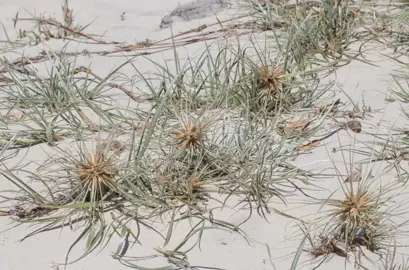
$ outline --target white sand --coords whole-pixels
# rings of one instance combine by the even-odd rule
[[[206,231],[200,250],[196,249],[188,254],[190,264],[233,270],[289,269],[293,256],[302,237],[294,223],[277,214],[271,214],[266,221],[254,214],[250,220],[241,227],[247,235],[250,245],[240,235],[228,232],[216,231]],[[160,19],[180,3],[185,3],[189,0],[130,0],[70,0],[70,8],[74,10],[74,22],[83,25],[95,20],[85,32],[104,35],[104,39],[123,41],[130,44],[148,39],[159,40],[170,36],[170,29],[159,29]],[[19,240],[30,230],[25,225],[0,234],[0,270],[35,270],[58,269],[53,263],[63,263],[69,246],[80,232],[70,232],[69,228],[65,228],[62,232],[58,230],[37,235],[20,243]],[[374,53],[372,57],[383,61],[379,69],[356,61],[337,72],[337,83],[345,92],[362,106],[362,95],[366,105],[376,109],[386,109],[381,113],[376,113],[368,123],[375,125],[380,121],[385,121],[383,131],[398,122],[401,127],[403,122],[398,104],[385,104],[385,94],[391,79],[389,75],[394,67],[392,62]],[[12,40],[15,36],[12,19],[18,11],[21,17],[26,17],[27,13],[24,9],[37,15],[44,14],[60,18],[61,10],[60,0],[0,0],[0,19]],[[332,154],[332,147],[352,143],[352,138],[343,131],[340,136],[340,140],[335,136],[328,142],[328,146],[316,149],[312,154],[299,157],[294,163],[301,166],[320,168],[333,167],[329,159],[333,158],[341,171],[345,174],[345,168],[341,165],[342,157],[340,153]],[[101,253],[96,252],[76,263],[66,268],[70,270],[94,270],[128,269],[109,257],[115,250],[118,242],[114,241]],[[123,62],[124,58],[96,56],[89,57],[83,56],[77,60],[78,64],[90,66],[93,71],[101,76],[108,74],[114,66]],[[140,240],[144,245],[137,245],[128,251],[127,256],[141,256],[154,254],[152,248],[161,247],[163,242],[156,234],[145,231]],[[318,206],[300,208],[300,205],[291,203],[286,207],[277,202],[277,209],[286,210],[296,216],[305,216],[307,212],[311,215],[317,210]],[[32,147],[28,152],[20,155],[25,161],[32,160],[40,161],[46,158],[47,145]],[[174,26],[175,33],[216,21],[214,17],[186,22],[178,22]],[[334,191],[340,188],[337,179],[320,180],[319,185],[329,191],[316,193],[313,195],[325,198]],[[232,223],[238,223],[246,218],[246,211],[236,212],[226,209],[219,215]],[[345,265],[344,259],[335,257],[328,263],[323,265],[320,269],[354,269],[353,263]],[[180,47],[178,51],[182,59],[204,50],[204,43]],[[145,72],[155,72],[153,64],[142,58],[137,58],[134,62],[137,67]],[[79,45],[73,42],[69,48],[80,51],[84,48],[96,50],[113,47],[100,45]],[[173,55],[172,50],[150,56],[153,60],[159,62],[165,59],[172,63]],[[140,262],[147,267],[157,267],[168,264],[164,261]],[[182,239],[189,227],[183,224],[174,231]],[[10,219],[0,218],[0,228],[10,228]],[[40,45],[35,48],[19,49],[29,54],[46,48]],[[222,19],[233,15],[236,11],[232,9],[217,15]],[[1,179],[0,190],[13,188],[5,179]],[[58,50],[63,43],[59,41],[52,41],[47,45]],[[123,71],[131,78],[134,72],[131,67],[125,67]],[[359,135],[359,140],[366,140],[371,138]],[[275,267],[270,263],[269,248]],[[0,40],[7,39],[0,30]],[[311,266],[303,264],[303,269],[311,269]],[[304,255],[301,263],[309,259]],[[125,20],[121,20],[121,15],[124,11]],[[15,58],[19,55],[7,55],[11,58]],[[18,27],[24,28],[22,23],[18,23]],[[75,254],[69,258],[74,259]]]

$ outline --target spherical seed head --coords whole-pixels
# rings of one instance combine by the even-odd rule
[[[108,160],[106,160],[103,154],[99,151],[98,151],[90,157],[87,161],[83,163],[77,164],[77,169],[76,173],[81,185],[88,189],[88,191],[94,190],[98,192],[107,192],[110,186],[118,173],[118,170],[116,166]]]
[[[284,71],[281,66],[278,66],[273,68],[263,67],[260,70],[260,88],[271,92],[274,93],[278,92],[282,90],[282,86],[284,82],[285,76]]]
[[[361,217],[366,216],[365,214],[369,211],[370,211],[374,203],[372,194],[368,192],[364,192],[362,193],[358,192],[357,194],[348,195],[343,202],[342,207],[342,220],[346,220],[352,217],[355,221],[356,220]],[[358,220],[358,222],[362,222],[361,221],[365,222],[365,220]]]
[[[202,145],[203,141],[203,136],[201,128],[199,126],[191,124],[187,124],[183,126],[183,127],[180,131],[176,132],[175,136],[177,140],[178,140],[177,145],[183,148],[198,148]]]

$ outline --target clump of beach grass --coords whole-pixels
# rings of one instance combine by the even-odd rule
[[[349,58],[349,49],[353,43],[363,41],[364,37],[363,32],[357,33],[358,27],[364,25],[361,17],[367,16],[365,12],[361,12],[360,7],[355,5],[350,1],[337,1],[298,3],[295,4],[283,2],[265,1],[262,5],[252,4],[261,12],[256,12],[254,16],[264,23],[268,27],[275,29],[278,24],[282,26],[277,28],[287,30],[287,36],[288,44],[285,48],[289,53],[288,57],[290,62],[295,61],[299,67],[304,69],[310,65],[320,65],[328,61],[338,60],[342,58]],[[279,41],[282,37],[276,34],[275,38]]]
[[[391,249],[391,241],[397,240],[404,236],[404,227],[406,223],[402,218],[404,212],[403,207],[404,203],[399,202],[399,197],[405,202],[406,189],[404,183],[393,179],[389,181],[383,181],[386,170],[380,170],[377,176],[373,176],[371,166],[376,166],[369,164],[364,171],[361,166],[352,166],[346,178],[337,176],[342,193],[338,195],[333,194],[328,198],[321,201],[321,211],[308,228],[304,230],[305,238],[309,240],[311,248],[305,250],[313,257],[316,269],[329,261],[332,256],[336,255],[344,258],[348,262],[352,261],[356,265],[365,265],[363,259],[370,261],[368,254],[374,254],[382,258],[385,254],[385,250]],[[332,199],[333,195],[340,199]],[[304,248],[300,246],[299,251]]]
[[[183,88],[182,81],[174,80],[165,93],[157,96],[151,110],[152,114],[145,121],[150,123],[142,130],[123,130],[120,125],[103,126],[95,124],[96,129],[85,126],[81,129],[74,129],[74,122],[67,122],[60,112],[61,108],[41,106],[31,101],[35,98],[30,95],[20,110],[36,110],[29,118],[45,121],[43,126],[46,138],[51,138],[51,131],[65,126],[70,133],[65,134],[64,140],[74,139],[86,142],[96,134],[108,134],[113,138],[117,133],[127,136],[131,145],[125,158],[118,160],[109,152],[110,144],[98,141],[96,149],[87,150],[80,142],[77,153],[73,154],[63,147],[63,143],[52,144],[61,157],[51,157],[44,165],[39,167],[33,179],[44,188],[41,192],[24,186],[24,180],[17,176],[17,169],[6,174],[8,179],[24,189],[27,205],[18,204],[8,212],[20,221],[44,224],[42,228],[29,235],[41,232],[47,228],[55,228],[66,224],[69,219],[71,224],[84,222],[82,238],[96,233],[100,236],[87,246],[84,256],[99,247],[103,247],[115,235],[122,230],[132,231],[129,224],[134,223],[145,226],[145,219],[171,214],[171,220],[185,220],[182,209],[197,219],[197,224],[211,224],[239,232],[236,225],[210,218],[214,208],[226,206],[229,197],[239,196],[241,203],[248,205],[256,204],[259,214],[265,217],[275,207],[269,205],[274,197],[284,202],[286,195],[299,189],[298,180],[307,185],[305,178],[308,173],[291,166],[284,161],[294,153],[294,146],[283,147],[287,138],[276,140],[266,136],[276,129],[274,120],[270,119],[268,124],[256,114],[252,121],[242,117],[241,108],[231,112],[230,120],[211,108],[202,107],[202,113],[189,106],[184,106],[185,99],[174,99],[173,94]],[[108,123],[118,123],[140,121],[139,116],[124,117],[119,113],[112,119],[112,113],[97,109]],[[72,110],[94,108],[93,103],[82,96],[73,98]],[[211,83],[205,81],[203,91],[213,90]],[[106,218],[106,211],[113,211],[115,219]],[[38,94],[43,95],[47,91],[38,85]],[[135,221],[132,213],[139,213],[140,217]],[[24,89],[25,83],[13,86]],[[51,116],[41,117],[45,111]],[[211,98],[224,96],[216,93]],[[220,201],[220,194],[227,197]],[[175,78],[181,78],[182,70]],[[212,100],[211,104],[223,104]],[[220,111],[230,108],[221,106]],[[121,111],[113,107],[110,111]],[[71,100],[72,95],[66,95]]]
[[[217,209],[246,207],[251,209],[256,208],[258,214],[268,220],[271,213],[289,216],[278,210],[277,204],[285,204],[292,194],[299,192],[305,195],[304,188],[310,185],[314,175],[291,164],[292,159],[318,145],[321,141],[312,139],[320,129],[328,115],[327,111],[316,114],[317,102],[332,91],[332,83],[323,84],[321,79],[346,62],[339,61],[339,55],[331,55],[333,62],[317,60],[299,49],[329,54],[343,53],[349,43],[352,18],[341,16],[326,5],[324,11],[316,16],[312,13],[294,19],[294,24],[285,29],[284,38],[276,39],[268,50],[260,49],[252,37],[250,46],[243,46],[238,39],[234,50],[229,42],[218,46],[207,46],[202,54],[181,64],[176,46],[173,47],[175,62],[174,67],[145,58],[156,66],[157,73],[148,76],[129,59],[125,63],[133,66],[135,75],[132,80],[141,82],[134,87],[144,92],[147,104],[143,109],[135,109],[115,103],[110,91],[114,88],[121,90],[131,102],[133,95],[114,81],[120,68],[115,69],[105,78],[100,78],[89,69],[75,66],[75,61],[65,61],[63,54],[45,52],[53,66],[48,77],[43,79],[33,68],[21,73],[14,65],[4,62],[6,69],[3,77],[7,82],[4,100],[9,111],[17,110],[42,128],[35,135],[57,152],[59,158],[53,155],[29,177],[41,186],[41,192],[27,185],[26,180],[18,176],[19,169],[3,169],[2,174],[23,193],[26,203],[22,205],[20,199],[8,213],[19,221],[44,225],[27,236],[83,222],[81,236],[75,240],[69,251],[87,236],[86,250],[81,258],[99,247],[103,248],[116,236],[122,239],[113,257],[133,268],[141,268],[125,256],[130,238],[137,242],[143,228],[155,231],[164,239],[164,248],[156,250],[170,260],[185,263],[186,254],[194,247],[181,250],[192,239],[197,246],[207,228],[216,228],[244,234],[239,225],[216,219],[212,213]],[[381,221],[366,220],[368,216],[375,216],[380,213],[374,205],[380,198],[364,190],[357,192],[351,188],[346,194],[346,199],[329,201],[334,223],[328,233],[353,245],[350,237],[363,228],[369,233]],[[65,26],[50,20],[36,21],[50,38],[54,36],[49,25],[65,31],[54,38],[81,37],[89,38],[72,26],[72,13],[66,0],[63,8]],[[176,224],[188,220],[192,228],[175,248],[168,247]],[[293,123],[291,132],[276,136],[280,120],[294,118],[295,113],[303,115]],[[128,146],[120,158],[110,150],[117,136],[124,136]],[[161,219],[168,221],[166,235],[149,222]],[[9,136],[4,149],[16,148],[24,140],[16,141],[16,136]],[[104,143],[98,138],[95,147],[84,146],[94,137],[109,136],[110,142]],[[63,143],[75,140],[79,141],[73,154]],[[26,135],[34,130],[30,122],[17,136]],[[333,36],[324,36],[323,32],[335,26]],[[25,141],[24,147],[32,147],[34,141]],[[77,75],[82,72],[87,75],[78,81]],[[7,124],[15,124],[10,117]],[[142,129],[135,123],[143,123]],[[250,211],[247,221],[254,212]],[[340,223],[348,225],[337,227]]]

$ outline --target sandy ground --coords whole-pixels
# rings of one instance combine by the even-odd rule
[[[228,232],[208,231],[201,245],[201,250],[196,249],[189,254],[189,261],[193,265],[239,270],[289,269],[293,255],[302,237],[293,222],[279,215],[271,214],[267,222],[255,214],[242,228],[247,233],[249,243],[240,235]],[[74,21],[83,24],[94,21],[87,30],[88,33],[103,34],[105,39],[135,43],[146,39],[157,40],[169,37],[170,29],[159,29],[160,19],[179,4],[188,0],[171,0],[135,1],[123,0],[110,1],[104,0],[72,0],[69,7],[74,10]],[[368,130],[375,132],[379,129],[385,132],[396,123],[402,125],[404,120],[398,104],[386,104],[385,95],[390,84],[390,74],[395,67],[392,62],[375,51],[370,57],[377,60],[378,67],[373,67],[360,62],[354,62],[338,71],[336,81],[338,86],[362,106],[362,102],[374,109],[381,109],[381,112],[373,113],[373,118],[366,123]],[[68,249],[78,232],[71,232],[67,229],[37,235],[22,242],[18,241],[29,231],[25,225],[7,231],[0,234],[0,269],[9,270],[34,270],[59,269],[54,263],[60,263],[64,261]],[[0,19],[12,40],[15,33],[12,20],[18,11],[21,17],[28,11],[37,15],[42,14],[60,16],[61,5],[57,0],[0,0]],[[360,142],[371,138],[342,132],[339,137],[333,137],[326,146],[320,147],[310,155],[301,157],[293,163],[306,167],[318,168],[333,167],[331,160],[340,165],[339,169],[345,173],[345,169],[342,165],[342,155],[331,153],[332,147],[349,144],[355,139]],[[95,253],[72,265],[67,266],[67,270],[89,270],[128,269],[110,257],[117,246],[117,242],[113,241],[102,253]],[[123,59],[118,57],[85,56],[76,60],[80,64],[89,66],[98,74],[102,76],[109,73],[115,65],[122,63]],[[152,249],[162,244],[155,233],[145,233],[140,239],[143,245],[137,245],[128,251],[128,256],[142,256],[151,254]],[[215,22],[215,16],[188,22],[179,22],[174,25],[174,32],[190,29],[206,23]],[[315,194],[323,199],[340,187],[337,179],[323,179],[318,183],[328,191]],[[35,146],[23,155],[25,160],[40,160],[46,157],[47,146]],[[233,223],[237,223],[246,218],[246,211],[225,210],[218,215]],[[203,50],[205,44],[194,44],[177,49],[183,60]],[[318,206],[302,207],[301,203],[288,206],[292,215],[305,216],[306,211],[311,214],[318,210]],[[334,258],[331,262],[323,265],[320,269],[354,269],[353,264],[345,265],[343,258]],[[147,73],[155,71],[152,63],[143,58],[138,58],[134,62],[140,69]],[[151,56],[151,60],[172,62],[173,52],[168,51]],[[104,45],[80,45],[72,43],[69,48],[80,51],[86,48],[103,49]],[[217,15],[222,19],[237,14],[237,10],[230,9]],[[142,263],[147,267],[158,267],[167,264],[159,260]],[[0,219],[0,228],[7,229],[12,225],[8,219]],[[180,234],[182,238],[188,227],[182,225],[176,228],[175,234]],[[35,48],[18,50],[27,53],[39,51],[45,48],[40,45]],[[0,189],[10,189],[10,185],[1,178]],[[54,48],[60,48],[62,43],[53,41],[46,45]],[[122,71],[131,77],[133,70],[127,67]],[[313,269],[307,262],[300,269]],[[0,30],[0,40],[5,40],[4,34]],[[286,209],[281,204],[277,204],[277,209]],[[308,257],[303,257],[302,261],[306,262]],[[121,13],[125,19],[121,21]]]

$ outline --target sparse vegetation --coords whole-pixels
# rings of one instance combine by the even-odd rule
[[[82,231],[67,250],[66,264],[77,261],[120,238],[120,242],[112,257],[130,268],[143,269],[145,259],[165,258],[170,267],[157,269],[197,269],[188,262],[188,254],[202,243],[209,228],[234,233],[249,241],[243,226],[255,213],[272,223],[276,214],[296,224],[300,246],[292,254],[292,270],[313,263],[316,270],[336,256],[344,258],[346,264],[365,269],[407,269],[408,255],[397,256],[404,244],[407,214],[403,206],[407,188],[408,132],[402,123],[373,125],[367,115],[378,113],[364,104],[360,107],[345,90],[338,91],[335,80],[341,68],[359,61],[368,66],[378,65],[368,57],[374,50],[393,49],[388,57],[407,68],[405,61],[407,41],[404,36],[406,4],[389,3],[390,9],[385,11],[372,2],[328,1],[287,3],[282,1],[236,1],[247,15],[177,33],[159,41],[146,40],[132,45],[87,33],[88,27],[79,26],[68,0],[62,2],[62,19],[16,15],[14,19],[15,37],[3,27],[7,40],[1,43],[0,78],[0,125],[2,129],[0,141],[0,173],[15,189],[1,191],[1,218],[10,218],[19,224],[40,224],[23,239],[57,229]],[[409,116],[404,106],[409,100],[406,70],[390,77],[394,84],[384,93],[388,100],[401,103],[404,116]],[[152,232],[164,242],[153,250],[154,255],[139,259],[127,254],[132,243],[142,243],[141,236],[146,232]],[[122,63],[103,76],[81,63],[84,56],[104,58],[110,56],[122,57]],[[299,164],[298,160],[308,156],[312,160],[324,151],[332,159],[331,155],[341,155],[341,161],[332,161],[324,171],[309,167],[310,161]],[[200,42],[206,44],[198,55],[182,57],[181,47]],[[293,214],[289,205],[320,208],[314,216]],[[104,45],[104,50],[70,51],[70,43]],[[43,48],[39,55],[23,55],[15,60],[9,52],[32,47]],[[247,214],[244,220],[232,221],[215,213],[232,210]],[[85,242],[86,249],[78,258],[72,259],[73,250]],[[155,58],[158,52],[173,53],[173,61]],[[50,49],[49,42],[61,38],[62,49]],[[181,223],[188,228],[183,237],[174,232]],[[23,22],[33,24],[32,29],[16,28]],[[20,161],[15,162],[24,149],[27,153]],[[148,64],[152,69],[139,65],[138,60]],[[334,137],[338,137],[338,145],[333,147]],[[117,17],[125,20],[125,11]],[[341,162],[345,172],[335,162]],[[35,161],[29,156],[35,152]]]

